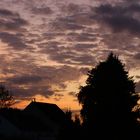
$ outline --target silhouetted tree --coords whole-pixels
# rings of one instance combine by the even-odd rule
[[[67,109],[65,113],[66,117],[69,121],[72,121],[72,111],[69,109]]]
[[[10,107],[13,103],[13,98],[9,91],[8,91],[4,85],[0,85],[0,108],[6,108]]]
[[[86,129],[89,132],[94,130],[95,131],[95,135],[99,135],[96,137],[104,136],[102,137],[107,137],[113,140],[116,139],[120,139],[120,137],[126,137],[128,132],[128,134],[131,134],[134,129],[135,126],[136,128],[136,123],[137,115],[132,111],[133,107],[137,104],[138,97],[136,93],[135,92],[135,84],[132,78],[128,76],[128,72],[125,70],[124,65],[113,53],[110,53],[108,57],[105,61],[101,62],[94,68],[90,71],[88,73],[88,77],[86,81],[86,85],[81,87],[80,91],[78,94],[78,99],[80,104],[82,104],[81,114],[83,121],[83,125]]]
[[[79,115],[76,114],[75,116],[74,123],[77,128],[80,128],[81,123],[80,120]]]
[[[65,112],[66,120],[65,125],[63,126],[61,131],[60,134],[59,134],[57,139],[60,140],[67,140],[65,139],[69,140],[73,139],[74,135],[74,126],[72,118],[72,111],[69,109],[68,108]]]

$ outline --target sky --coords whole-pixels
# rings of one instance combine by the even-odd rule
[[[101,61],[105,60],[107,56],[111,51],[118,55],[121,60],[125,65],[126,69],[129,71],[129,75],[133,77],[136,83],[136,92],[140,93],[140,0],[92,0],[16,0],[0,0],[0,82],[5,85],[12,93],[15,99],[14,107],[23,108],[34,99],[37,101],[53,103],[57,104],[60,108],[76,110],[80,109],[80,106],[77,100],[76,94],[78,93],[80,86],[84,85],[87,77],[87,72]]]

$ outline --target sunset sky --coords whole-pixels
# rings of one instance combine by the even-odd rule
[[[122,62],[126,64],[126,69],[130,71],[130,76],[134,76],[136,84],[136,91],[140,93],[140,0],[0,0],[0,80],[13,94],[16,100],[15,107],[23,108],[31,101],[35,98],[38,101],[54,103],[63,109],[68,108],[75,110],[79,109],[80,107],[75,94],[78,93],[80,85],[84,84],[86,79],[87,71],[98,64],[100,61],[104,60],[111,51],[118,55]]]

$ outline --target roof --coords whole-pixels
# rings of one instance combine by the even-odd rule
[[[65,113],[55,104],[47,103],[33,101],[23,110],[28,111],[32,110],[33,107],[36,107],[37,108],[41,111],[48,117],[52,120],[57,122],[61,122],[60,123],[65,121],[66,119]]]

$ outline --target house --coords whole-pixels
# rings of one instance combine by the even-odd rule
[[[55,136],[57,136],[61,130],[67,123],[67,119],[65,114],[56,104],[46,103],[45,103],[33,101],[24,109],[24,112],[26,112],[26,114],[29,114],[37,118],[38,118],[38,120],[42,121],[45,125],[49,127],[52,135]]]
[[[27,139],[36,140],[55,140],[58,136],[62,129],[67,126],[67,119],[64,112],[56,105],[54,104],[38,102],[32,101],[24,110],[12,109],[0,109],[0,137],[6,138],[10,138],[16,139],[14,138],[24,139],[29,140]]]

